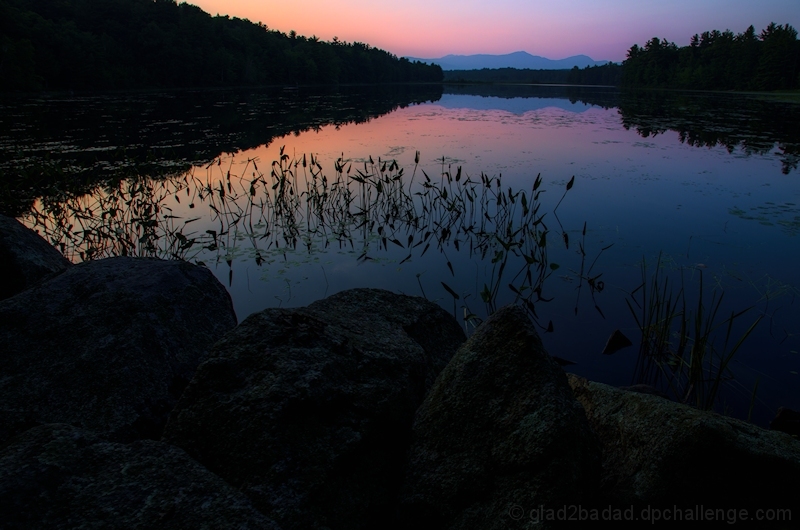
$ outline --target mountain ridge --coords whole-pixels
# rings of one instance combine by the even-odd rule
[[[451,54],[438,58],[423,59],[425,58],[405,57],[411,61],[419,61],[424,63],[440,65],[443,70],[468,70],[488,68],[548,69],[570,69],[575,66],[582,68],[589,66],[598,66],[606,64],[611,61],[597,61],[585,55],[578,55],[556,60],[530,54],[524,51],[518,51],[513,53],[496,55],[488,54],[459,55]]]

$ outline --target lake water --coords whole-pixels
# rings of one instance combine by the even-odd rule
[[[453,313],[468,331],[494,308],[517,301],[532,309],[549,353],[574,362],[567,370],[616,386],[634,383],[640,330],[626,302],[641,301],[642,264],[649,278],[660,258],[660,279],[669,278],[669,291],[677,294],[683,277],[688,311],[695,313],[701,276],[707,315],[712,297],[724,293],[716,321],[719,350],[729,314],[753,307],[734,321],[731,344],[759,317],[763,317],[735,355],[717,409],[745,418],[751,410],[755,422],[765,425],[781,405],[800,410],[800,301],[797,297],[800,280],[800,105],[742,95],[662,92],[624,93],[605,88],[545,87],[451,87],[274,90],[258,92],[208,92],[4,100],[0,105],[0,169],[7,184],[0,206],[50,238],[74,261],[118,253],[176,255],[207,265],[230,290],[239,319],[264,308],[301,306],[346,288],[374,287],[427,297]],[[618,328],[636,344],[611,355],[600,354],[609,336]]]

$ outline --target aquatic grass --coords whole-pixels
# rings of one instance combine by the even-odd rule
[[[350,251],[358,263],[381,261],[396,255],[396,264],[408,267],[433,252],[441,265],[425,289],[421,272],[416,272],[419,293],[450,306],[467,333],[506,302],[524,306],[540,329],[550,333],[556,326],[540,308],[553,299],[546,295],[547,281],[561,266],[550,259],[549,250],[554,243],[570,249],[570,239],[556,212],[576,182],[570,178],[553,211],[544,212],[540,199],[544,189],[542,175],[537,175],[526,191],[503,186],[502,177],[480,173],[474,181],[460,166],[453,167],[442,158],[439,175],[434,178],[420,167],[417,153],[409,178],[397,160],[338,158],[329,177],[316,156],[291,157],[281,148],[279,158],[269,164],[250,158],[237,168],[220,158],[178,176],[158,180],[135,176],[112,186],[100,186],[91,195],[63,194],[38,203],[26,219],[75,262],[117,255],[151,256],[199,262],[213,260],[226,266],[229,286],[242,259],[252,259],[258,267],[275,262],[294,265],[329,251]],[[690,303],[683,271],[677,283],[664,274],[665,259],[660,255],[651,276],[643,259],[641,266],[642,283],[625,300],[642,335],[635,373],[636,380],[662,386],[679,399],[705,409],[713,407],[724,384],[732,381],[730,363],[762,317],[741,333],[735,325],[750,308],[723,318],[721,292],[716,288],[706,297],[702,270],[698,274],[697,302]],[[604,317],[596,298],[604,289],[602,274],[594,270],[607,245],[590,261],[586,246],[587,228],[585,223],[577,243],[580,267],[572,271],[578,280],[575,315],[585,288],[595,309]],[[475,289],[464,289],[464,276],[475,274]],[[192,216],[177,215],[179,207]],[[459,271],[466,263],[476,267]]]
[[[77,194],[63,190],[35,203],[25,217],[33,228],[39,231],[71,261],[84,261],[113,256],[165,257],[177,259],[187,259],[194,240],[188,225],[198,219],[187,219],[180,223],[178,217],[173,215],[170,207],[164,204],[165,196],[178,192],[177,184],[172,180],[166,188],[145,177],[134,177],[121,181],[113,186],[100,186],[91,194]]]
[[[379,254],[395,255],[400,250],[399,265],[409,264],[433,251],[442,258],[440,285],[444,296],[453,298],[455,317],[461,303],[465,329],[479,320],[471,301],[480,300],[489,315],[511,294],[514,301],[526,307],[538,324],[537,305],[551,300],[542,294],[546,280],[560,266],[548,260],[548,229],[540,202],[543,180],[538,174],[528,191],[503,186],[501,175],[491,176],[481,173],[475,181],[459,166],[454,167],[442,158],[440,174],[435,179],[419,166],[420,156],[417,151],[410,179],[396,159],[348,159],[343,156],[334,161],[334,174],[329,177],[315,155],[290,156],[281,148],[278,159],[266,164],[251,158],[237,168],[220,158],[178,176],[157,180],[139,176],[121,181],[117,187],[98,187],[93,193],[79,196],[63,195],[39,204],[28,216],[28,224],[40,230],[74,262],[116,255],[154,256],[200,262],[211,259],[228,265],[228,284],[232,284],[236,261],[251,256],[259,267],[274,260],[307,259],[312,255],[337,249],[355,253],[358,263],[380,260]],[[455,254],[468,255],[469,261],[487,266],[475,293],[463,292],[447,278],[463,278],[465,271],[459,271]],[[183,218],[174,212],[188,208],[193,217]],[[574,177],[568,184],[558,205],[574,184]],[[569,241],[559,220],[560,238]],[[554,325],[550,321],[540,329],[551,331]],[[421,295],[426,294],[418,274]]]
[[[574,315],[578,315],[580,301],[584,280],[589,290],[593,305],[597,312],[604,318],[606,318],[596,299],[596,295],[602,292],[605,286],[601,278],[602,272],[592,276],[594,267],[602,254],[613,246],[613,243],[601,248],[596,255],[594,259],[587,269],[586,264],[587,253],[586,250],[586,242],[587,224],[584,222],[581,241],[579,243],[579,253],[581,257],[580,271],[577,273],[577,277],[581,280],[576,288],[576,300],[574,308]],[[567,234],[562,227],[564,242],[568,249],[569,244]]]
[[[634,377],[635,382],[664,386],[681,401],[705,410],[711,410],[718,401],[723,384],[734,379],[729,367],[735,355],[762,319],[761,314],[743,331],[734,332],[735,323],[756,306],[751,306],[723,318],[721,311],[724,292],[718,289],[712,289],[710,299],[706,296],[702,269],[698,270],[698,279],[696,289],[696,304],[690,306],[687,300],[687,290],[682,268],[680,286],[671,285],[669,277],[663,276],[662,257],[659,253],[653,274],[648,278],[645,259],[641,265],[642,283],[629,294],[626,303],[641,333],[639,352]]]

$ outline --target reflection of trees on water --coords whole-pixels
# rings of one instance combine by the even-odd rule
[[[443,91],[439,85],[381,85],[338,89],[333,87],[286,89],[268,89],[260,91],[204,91],[76,98],[60,97],[10,101],[0,107],[0,123],[9,123],[8,134],[0,134],[0,210],[8,215],[21,215],[36,197],[49,193],[49,189],[86,190],[101,182],[113,182],[139,174],[159,177],[179,174],[196,164],[206,163],[221,155],[269,144],[277,138],[333,125],[364,122],[406,106],[439,99]]]
[[[546,279],[559,267],[548,260],[547,240],[570,247],[566,231],[551,231],[546,224],[539,200],[543,178],[537,177],[529,191],[503,188],[500,177],[481,176],[475,181],[443,163],[441,175],[433,179],[416,166],[411,177],[393,160],[354,161],[341,159],[335,162],[335,177],[329,179],[314,156],[292,159],[281,150],[281,158],[268,167],[251,159],[240,175],[233,175],[218,159],[207,166],[204,178],[189,171],[181,176],[159,180],[139,178],[125,180],[113,187],[95,189],[91,195],[68,195],[39,202],[26,221],[75,262],[117,255],[155,256],[164,258],[227,262],[232,279],[235,263],[245,259],[259,265],[304,253],[308,255],[341,249],[352,250],[360,262],[378,258],[379,253],[393,252],[401,264],[430,252],[442,254],[448,270],[441,270],[441,287],[456,301],[466,304],[458,287],[451,287],[449,279],[474,270],[477,261],[489,272],[480,279],[474,298],[483,301],[489,314],[512,296],[536,317],[535,304],[548,300],[541,294]],[[585,272],[591,294],[603,288],[589,267]],[[178,214],[178,210],[190,212],[191,218]]]
[[[619,90],[612,87],[589,87],[558,85],[453,85],[447,84],[443,93],[455,95],[467,95],[508,99],[522,98],[539,99],[559,99],[568,100],[573,104],[578,102],[608,109],[618,106],[619,96]]]
[[[445,94],[468,95],[504,98],[553,98],[569,100],[572,104],[581,103],[606,109],[617,108],[621,116],[622,125],[627,129],[633,129],[644,138],[651,137],[671,130],[677,132],[682,143],[697,147],[723,147],[730,153],[738,151],[748,156],[773,154],[780,160],[783,174],[788,174],[800,167],[800,105],[760,99],[750,96],[719,93],[695,93],[656,90],[620,90],[612,88],[603,88],[571,86],[497,85],[447,85]]]
[[[800,166],[800,106],[738,95],[719,94],[675,93],[659,91],[623,91],[620,100],[619,109],[625,129],[633,128],[645,138],[664,133],[669,130],[677,132],[681,142],[697,147],[724,147],[730,154],[737,150],[748,156],[774,154],[781,162],[783,174],[789,174]]]

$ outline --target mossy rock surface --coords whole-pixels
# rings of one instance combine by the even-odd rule
[[[66,270],[71,264],[65,257],[39,235],[21,224],[16,219],[0,214],[0,300],[10,297]]]
[[[118,257],[88,262],[73,266],[59,276],[0,302],[0,441],[38,424],[67,423],[108,434],[121,442],[143,438],[159,438],[167,417],[198,365],[215,342],[237,324],[229,294],[208,269],[179,261]]]
[[[588,424],[582,408],[573,397],[562,369],[546,352],[532,322],[521,307],[509,306],[498,311],[483,323],[460,349],[439,376],[416,416],[401,512],[408,528],[430,525],[445,529],[547,528],[529,515],[540,506],[556,510],[564,506],[590,503],[596,493],[600,468],[600,447]]]
[[[184,449],[193,457],[247,495],[257,508],[287,529],[348,529],[385,527],[393,521],[414,414],[438,374],[466,338],[453,317],[437,305],[427,300],[374,289],[353,289],[297,309],[270,309],[251,315],[214,347],[211,358],[201,365],[169,419],[163,439]]]
[[[279,530],[274,523],[254,509],[247,498],[186,455],[182,450],[161,442],[146,440],[125,444],[111,442],[93,433],[66,424],[50,424],[33,428],[0,447],[0,528],[27,529],[117,528],[122,529],[208,529],[235,528],[241,530]]]
[[[619,389],[570,374],[569,381],[575,395],[586,411],[589,422],[601,441],[603,448],[603,470],[601,490],[607,502],[620,505],[693,507],[697,505],[752,509],[751,513],[760,508],[797,508],[800,493],[800,442],[785,433],[766,430],[740,420],[697,409],[656,396]]]

